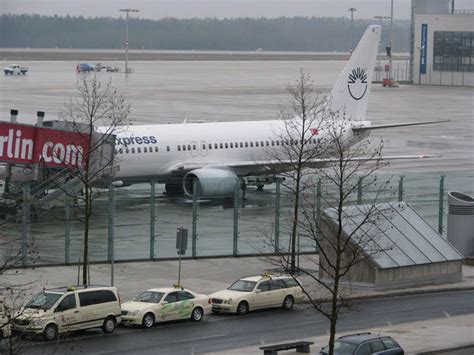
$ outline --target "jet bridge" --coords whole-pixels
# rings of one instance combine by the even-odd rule
[[[11,122],[0,121],[0,177],[5,181],[4,190],[0,204],[0,214],[12,214],[12,204],[17,206],[16,211],[24,201],[23,187],[27,185],[30,192],[28,201],[38,214],[54,206],[55,202],[66,195],[73,195],[81,190],[85,181],[89,184],[99,184],[103,181],[109,180],[120,167],[114,165],[115,136],[98,132],[89,125],[56,120],[44,121],[44,112],[37,112],[37,125],[28,125],[17,123],[18,110],[11,110]]]

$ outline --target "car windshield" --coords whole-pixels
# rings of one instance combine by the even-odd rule
[[[227,289],[231,290],[245,292],[252,292],[257,282],[244,280],[239,280],[234,283]]]
[[[349,343],[337,340],[336,340],[334,344],[334,355],[350,355],[354,354],[355,350],[356,350],[357,346],[356,344]],[[328,354],[329,350],[329,349],[328,345],[322,349],[321,353],[324,354]]]
[[[41,292],[34,296],[34,297],[28,304],[27,302],[26,308],[40,309],[47,310],[51,308],[59,299],[63,294],[59,293],[45,292]]]
[[[139,295],[134,298],[134,301],[140,302],[153,303],[159,303],[163,297],[164,293],[160,292],[156,292],[146,291],[139,294]]]

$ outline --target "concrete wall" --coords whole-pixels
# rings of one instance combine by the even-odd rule
[[[434,31],[474,31],[474,15],[415,15],[415,22],[413,74],[413,84],[419,84],[421,79],[421,84],[436,85],[459,86],[474,86],[474,72],[465,72],[437,71],[433,70],[433,51]],[[427,69],[425,74],[420,75],[419,66],[420,68],[420,50],[417,48],[421,48],[421,24],[428,24],[427,43]]]

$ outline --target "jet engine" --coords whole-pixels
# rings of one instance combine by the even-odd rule
[[[238,178],[236,174],[229,170],[214,168],[201,168],[190,171],[183,177],[183,189],[185,194],[189,196],[193,195],[194,180],[196,180],[199,188],[199,196],[204,197],[229,197],[234,195],[236,185],[238,182]]]

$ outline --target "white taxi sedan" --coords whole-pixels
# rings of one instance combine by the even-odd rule
[[[288,310],[293,308],[295,302],[299,302],[304,298],[304,294],[297,280],[287,275],[279,276],[267,274],[247,277],[238,280],[231,285],[228,289],[217,292],[210,295],[213,312],[217,312],[236,313],[240,315],[245,314],[249,311],[262,308],[281,307]]]
[[[122,304],[122,324],[129,325],[141,325],[146,328],[150,328],[156,323],[176,320],[187,319],[196,322],[200,321],[206,313],[210,313],[211,308],[208,295],[198,294],[183,288],[153,288],[141,293],[131,301]]]

